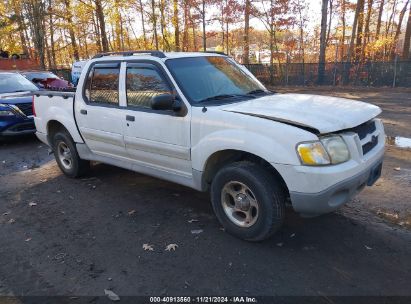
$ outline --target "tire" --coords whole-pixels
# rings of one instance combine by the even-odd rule
[[[90,162],[85,160],[80,159],[74,142],[70,135],[65,131],[58,131],[53,137],[53,150],[56,161],[59,167],[63,173],[67,176],[72,178],[76,178],[85,175],[88,171],[90,167]]]
[[[285,215],[285,191],[273,174],[263,167],[257,164],[250,162],[235,162],[224,167],[218,171],[211,184],[211,200],[214,211],[218,219],[227,232],[239,238],[249,241],[261,241],[267,239],[281,227],[284,221]]]

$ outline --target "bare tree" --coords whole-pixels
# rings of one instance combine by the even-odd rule
[[[395,53],[398,40],[401,30],[403,20],[408,6],[409,0],[407,0],[403,8],[400,12],[398,24],[396,30],[391,48],[391,57],[393,58],[395,57]]]
[[[410,49],[411,31],[411,5],[410,5],[408,18],[405,35],[404,40],[403,50],[402,55],[402,59],[406,60],[410,59]]]
[[[318,84],[323,84],[324,80],[325,68],[325,56],[326,48],[327,22],[328,0],[322,0],[321,19],[321,23],[320,44],[319,62],[318,69]]]
[[[175,49],[176,51],[180,51],[180,39],[179,20],[179,15],[178,4],[178,0],[173,0],[173,17],[174,33],[175,45]]]
[[[243,61],[244,65],[249,63],[249,25],[251,9],[251,0],[245,0],[244,15],[244,29],[243,48]]]

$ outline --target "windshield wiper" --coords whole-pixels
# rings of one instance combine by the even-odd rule
[[[219,95],[208,97],[197,102],[200,103],[213,100],[220,100],[237,97],[250,97],[249,95],[245,94],[221,94]]]

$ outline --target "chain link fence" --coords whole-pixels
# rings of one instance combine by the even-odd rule
[[[361,64],[349,62],[335,63],[325,63],[325,69],[324,79],[321,85],[334,85],[371,86],[411,87],[411,61],[393,61],[391,62],[369,62]],[[259,80],[266,84],[278,86],[282,86],[289,85],[293,86],[304,85],[319,85],[318,80],[318,63],[276,63],[273,67],[263,64],[251,64],[245,65]]]

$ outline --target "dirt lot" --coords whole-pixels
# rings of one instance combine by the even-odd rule
[[[190,189],[128,171],[101,164],[95,165],[88,178],[73,180],[62,175],[47,147],[32,137],[0,143],[0,295],[55,295],[104,296],[104,289],[110,289],[121,296],[134,295],[201,295],[288,296],[293,295],[318,296],[329,303],[329,296],[398,295],[411,296],[410,284],[411,278],[411,150],[388,146],[382,177],[374,187],[367,189],[338,212],[316,218],[304,219],[289,211],[284,228],[271,239],[262,243],[248,243],[232,237],[222,230],[212,212],[208,196]],[[326,88],[319,93],[357,98],[378,104],[384,109],[383,115],[388,135],[411,137],[411,92],[398,90],[331,91]],[[178,244],[175,251],[165,251],[166,244]],[[145,243],[153,245],[155,251],[144,251],[142,247]],[[193,234],[192,230],[200,230],[201,234]],[[68,299],[73,303],[78,303],[78,299]],[[19,297],[15,303],[25,300]],[[294,87],[287,91],[298,91]]]

